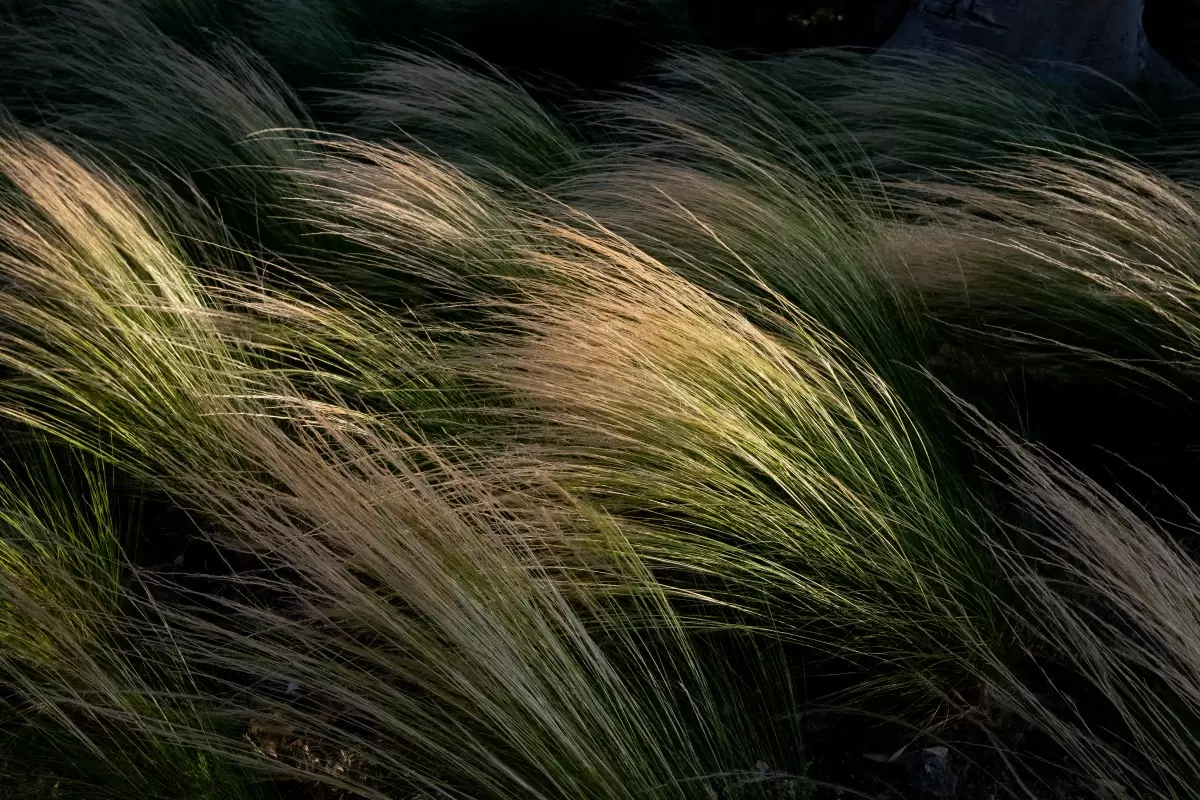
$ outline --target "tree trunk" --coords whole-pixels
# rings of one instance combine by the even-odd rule
[[[1084,66],[1127,88],[1147,91],[1160,97],[1176,98],[1197,88],[1149,46],[1142,24],[1143,0],[913,0],[909,11],[884,48],[916,48],[945,51],[949,46],[965,46],[995,52],[1025,64],[1049,78],[1076,84],[1087,80],[1087,73],[1074,65]]]

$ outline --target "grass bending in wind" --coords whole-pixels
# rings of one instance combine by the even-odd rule
[[[479,177],[503,183],[516,179],[537,185],[553,180],[558,174],[578,166],[582,159],[581,149],[563,123],[553,118],[519,83],[493,67],[468,54],[459,54],[469,67],[448,60],[393,48],[380,48],[351,89],[333,93],[328,105],[348,117],[347,130],[363,140],[392,139],[419,149],[427,149]]]
[[[270,216],[288,189],[281,168],[295,164],[298,134],[255,137],[260,131],[311,129],[313,123],[295,94],[257,53],[229,35],[206,32],[203,44],[189,49],[156,27],[148,10],[126,0],[73,0],[53,9],[39,22],[0,26],[0,43],[13,65],[0,80],[4,104],[15,120],[69,151],[91,159],[97,154],[128,167],[131,176],[171,181],[182,191],[198,193],[236,233],[265,249],[291,243],[297,232],[279,227]]]
[[[556,528],[558,516],[523,483],[473,477],[478,463],[456,449],[426,445],[404,417],[366,413],[340,401],[342,393],[317,370],[270,361],[336,343],[341,327],[320,338],[321,316],[310,306],[227,277],[213,291],[174,250],[169,237],[113,180],[90,173],[44,142],[28,138],[4,143],[3,171],[21,193],[8,198],[1,220],[4,241],[6,364],[17,373],[5,401],[5,413],[69,443],[106,455],[187,505],[226,548],[245,550],[262,560],[264,570],[232,577],[230,590],[195,593],[163,576],[142,575],[177,597],[145,616],[143,644],[153,656],[168,643],[207,696],[224,699],[213,719],[234,728],[265,716],[319,752],[350,752],[353,770],[335,759],[274,758],[237,737],[96,700],[107,714],[125,713],[164,743],[206,751],[263,772],[303,777],[378,798],[409,787],[463,797],[692,797],[734,779],[776,741],[799,763],[792,736],[767,736],[736,709],[718,708],[704,672],[637,553],[613,524],[580,505],[572,524],[606,536],[604,568],[636,587],[641,616],[660,621],[653,635],[628,623],[628,610],[564,588],[550,576],[588,563],[564,563],[574,543]],[[271,343],[254,316],[295,320],[295,338]]]
[[[1043,91],[960,81],[975,65],[940,72],[914,56],[876,60],[812,100],[863,145],[892,205],[877,231],[884,242],[883,271],[892,247],[901,254],[893,269],[901,295],[916,289],[936,318],[998,328],[1020,352],[1050,353],[1060,364],[1084,360],[1105,373],[1148,374],[1188,390],[1195,375],[1196,199],[1192,184],[1168,179],[1107,147],[1095,121]],[[1160,529],[1124,506],[1083,474],[990,429],[977,451],[996,459],[1028,527],[1007,527],[1007,537],[981,531],[997,561],[996,583],[1010,584],[1023,602],[1002,613],[1035,655],[1062,663],[1099,698],[1091,708],[1072,707],[1070,687],[1061,687],[1056,710],[997,660],[982,681],[1068,752],[1074,768],[1098,797],[1186,797],[1195,785],[1194,621],[1188,610],[1197,581],[1194,560]],[[651,152],[723,179],[748,151],[794,176],[827,169],[819,158],[793,156],[796,147],[821,151],[821,138],[792,120],[814,115],[799,96],[736,78],[709,99],[706,82],[688,85],[693,61],[679,70],[686,90],[670,90],[694,103],[632,104],[652,131]],[[692,224],[723,244],[733,239],[718,223],[751,215],[723,213],[729,194],[704,199],[699,179],[671,180],[681,169],[648,160],[629,172],[642,191],[613,191],[629,179],[620,174],[601,188],[601,219],[609,212],[655,247],[674,244],[693,213],[706,224]],[[721,110],[746,102],[752,96],[755,114],[735,117],[769,121],[749,131],[723,121]],[[808,310],[804,297],[763,272],[763,280]],[[808,65],[789,59],[779,69],[831,66],[816,56]],[[621,432],[647,415],[620,417]],[[710,227],[697,210],[719,208]],[[704,61],[698,74],[708,76],[715,67]],[[678,197],[696,198],[671,210]],[[995,651],[980,650],[982,663]]]
[[[5,721],[0,743],[0,765],[8,788],[19,790],[22,797],[110,797],[249,798],[261,795],[243,772],[227,761],[196,749],[179,746],[154,734],[154,729],[182,725],[210,735],[214,734],[179,654],[157,642],[137,642],[137,620],[126,617],[127,592],[138,593],[125,560],[108,493],[107,471],[88,459],[76,458],[64,469],[43,440],[20,447],[21,466],[7,468],[0,489],[0,719]],[[157,643],[160,657],[149,661],[144,654]]]
[[[7,280],[3,293],[5,364],[15,373],[6,386],[7,413],[18,420],[35,423],[45,415],[59,414],[56,436],[73,444],[101,451],[105,437],[163,456],[189,456],[172,441],[171,427],[180,414],[201,417],[203,397],[226,388],[212,378],[229,365],[200,283],[149,208],[100,172],[90,173],[64,152],[33,136],[7,139],[0,150],[0,168],[11,186],[0,209],[3,250],[0,255]],[[161,439],[139,439],[149,430]]]
[[[1072,352],[1104,368],[1146,373],[1170,382],[1191,380],[1195,374],[1198,254],[1194,240],[1200,225],[1195,187],[1169,179],[1144,166],[1091,152],[1054,152],[1032,148],[1003,169],[978,168],[971,173],[971,185],[940,183],[913,185],[912,210],[924,220],[892,240],[902,258],[901,279],[923,295],[932,313],[947,319],[973,318],[972,325],[989,325],[1050,355]]]
[[[814,317],[867,359],[871,366],[898,388],[918,413],[942,404],[914,369],[925,363],[937,345],[919,299],[893,274],[889,242],[897,221],[868,156],[850,132],[804,89],[788,86],[760,66],[736,62],[704,51],[684,51],[662,63],[658,77],[647,86],[602,104],[598,108],[616,141],[584,174],[555,189],[561,196],[692,281],[721,296],[760,326],[769,330],[781,311],[793,306]],[[925,415],[924,425],[939,425],[937,412]],[[835,57],[812,55],[814,63]]]
[[[1200,722],[1200,653],[1197,635],[1200,567],[1186,542],[1197,531],[1194,515],[1186,531],[1169,531],[1053,454],[1022,441],[968,409],[980,449],[993,463],[1022,516],[1001,522],[987,538],[997,571],[1022,600],[1006,610],[1025,648],[1042,664],[1054,665],[1040,692],[998,661],[984,679],[995,707],[1016,713],[1061,748],[1075,784],[1101,798],[1180,798],[1193,796],[1200,769],[1196,745]],[[1035,760],[1017,766],[1037,769]]]
[[[496,484],[476,481],[428,448],[358,429],[317,409],[306,422],[299,442],[249,416],[230,417],[229,428],[278,483],[274,488],[194,471],[180,476],[216,524],[265,552],[281,578],[264,577],[258,588],[281,598],[271,605],[244,602],[223,604],[215,623],[183,611],[173,621],[194,668],[207,674],[239,676],[229,682],[242,691],[245,713],[267,714],[314,744],[353,753],[365,776],[314,774],[299,764],[284,764],[285,771],[382,797],[404,785],[466,797],[685,797],[703,794],[698,782],[718,783],[752,764],[753,739],[734,738],[738,718],[718,718],[699,666],[683,652],[664,662],[619,617],[591,607],[585,618],[547,576],[521,542],[547,538],[545,523],[534,537],[496,497]],[[298,687],[295,701],[279,691],[287,682]]]
[[[691,609],[701,627],[766,627],[791,640],[820,641],[838,651],[896,660],[909,679],[931,663],[951,663],[975,646],[1002,646],[989,609],[994,589],[972,538],[973,503],[895,393],[867,359],[786,298],[770,291],[750,319],[624,240],[561,207],[559,223],[506,204],[445,167],[399,148],[346,143],[313,172],[314,201],[337,231],[364,237],[382,265],[433,283],[479,308],[481,321],[462,354],[448,354],[462,374],[511,394],[500,416],[513,418],[508,435],[523,447],[501,451],[495,469],[531,477],[546,475],[642,533],[632,538],[638,555],[651,558],[678,598],[701,601]],[[955,641],[945,656],[933,642]]]
[[[668,58],[651,84],[600,106],[618,143],[582,177],[566,184],[565,197],[693,280],[728,298],[752,315],[777,294],[817,317],[861,352],[920,410],[942,406],[913,367],[940,364],[950,335],[931,321],[1000,326],[1020,319],[1025,302],[1024,322],[1055,325],[1064,336],[1090,313],[1100,322],[1085,329],[1097,333],[1124,313],[1119,303],[1091,302],[1087,287],[1067,291],[1080,305],[1062,304],[1047,270],[1017,269],[1029,259],[1004,245],[1022,224],[1030,233],[1062,225],[1056,213],[1093,214],[1100,227],[1103,202],[1070,210],[1037,196],[1056,176],[1018,178],[1031,158],[1042,156],[1067,166],[1071,155],[1117,162],[1098,115],[1015,69],[977,55],[972,60],[903,52],[867,58],[822,50],[746,65],[695,49]],[[974,344],[957,343],[967,361],[980,360]],[[1114,330],[1136,332],[1136,326],[1116,323]],[[957,215],[963,209],[978,235]],[[936,411],[923,422],[940,425]]]
[[[964,48],[945,53],[896,49],[869,55],[825,50],[804,51],[764,59],[754,69],[797,92],[829,118],[860,147],[872,172],[896,180],[950,175],[969,165],[1003,166],[1008,157],[1024,146],[1105,148],[1111,135],[1105,127],[1124,118],[1139,119],[1139,110],[1089,103],[1088,99],[1040,79],[1020,65],[988,52]],[[784,112],[802,119],[808,116],[802,109],[785,107]]]
[[[538,268],[522,256],[521,249],[535,233],[528,230],[521,218],[532,209],[558,205],[534,189],[514,185],[503,191],[471,176],[467,170],[440,158],[393,143],[371,143],[345,137],[312,144],[309,162],[291,172],[297,190],[288,203],[294,217],[315,231],[314,242],[347,243],[350,251],[341,255],[338,266],[354,270],[363,277],[356,285],[371,299],[409,309],[436,327],[438,320],[478,317],[474,310],[481,300],[511,292],[511,280]]]
[[[1164,383],[1190,417],[1197,355],[1197,196],[1190,182],[1172,180],[1146,166],[1100,154],[1033,149],[1003,169],[978,168],[970,185],[925,185],[913,194],[931,198],[928,229],[913,231],[914,280],[937,314],[950,314],[966,294],[978,318],[1005,326],[1010,337],[1065,364],[1084,362],[1108,374],[1134,376],[1147,391],[1162,397]],[[1197,782],[1197,672],[1195,592],[1200,580],[1192,547],[1197,519],[1187,508],[1182,530],[1169,530],[1122,501],[1075,467],[1021,443],[999,428],[982,422],[980,451],[994,460],[1026,521],[995,542],[996,564],[1026,603],[1015,623],[1024,642],[1068,668],[1096,699],[1089,708],[1073,705],[1070,687],[1050,704],[1010,679],[997,693],[1062,744],[1098,797],[1190,797]],[[945,263],[961,264],[957,280],[946,280]],[[1189,447],[1187,430],[1178,431],[1174,446]]]
[[[0,208],[0,233],[6,245],[0,259],[9,280],[2,294],[5,320],[3,363],[16,373],[6,387],[7,415],[24,423],[55,425],[55,436],[100,454],[109,441],[120,447],[125,466],[150,471],[200,456],[174,430],[182,420],[209,427],[247,398],[270,398],[271,379],[302,381],[314,397],[331,404],[352,404],[357,414],[395,415],[431,435],[439,431],[470,435],[462,421],[485,419],[472,390],[437,362],[438,344],[408,316],[386,311],[310,279],[288,294],[243,277],[254,271],[253,260],[228,254],[226,261],[203,269],[193,266],[166,228],[189,230],[186,216],[163,189],[157,209],[94,167],[89,170],[57,148],[31,135],[8,139],[0,150],[0,168],[12,187]],[[235,441],[224,441],[220,449],[229,463],[242,463]]]
[[[8,138],[1,150],[4,362],[12,371],[2,413],[75,445],[109,455],[196,512],[223,547],[249,551],[265,568],[197,594],[155,575],[176,601],[143,616],[148,649],[170,646],[218,707],[224,731],[267,718],[321,757],[271,756],[248,741],[102,699],[95,705],[176,747],[209,752],[242,765],[383,797],[400,785],[462,797],[693,797],[732,780],[769,750],[800,763],[783,725],[746,716],[740,691],[690,645],[695,631],[727,630],[803,643],[876,669],[877,686],[944,690],[950,677],[974,676],[1062,744],[1101,793],[1149,785],[1150,797],[1183,797],[1196,764],[1188,751],[1193,699],[1186,605],[1196,579],[1183,555],[1076,475],[1023,459],[1005,462],[1036,532],[1010,528],[1007,541],[950,467],[888,366],[916,364],[924,323],[870,254],[879,230],[828,177],[767,156],[739,160],[701,135],[687,146],[710,155],[654,174],[693,194],[663,202],[640,240],[561,207],[542,217],[447,164],[394,145],[328,142],[293,177],[297,203],[320,228],[361,246],[359,258],[386,279],[421,281],[474,307],[473,329],[434,329],[313,282],[284,291],[254,284],[229,267],[191,264],[143,199],[35,137]],[[984,278],[1018,290],[1020,276],[1039,275],[1083,319],[1089,302],[1158,322],[1131,334],[1152,358],[1191,347],[1190,191],[1131,167],[1061,158],[1021,163],[1024,173],[979,172],[984,188],[955,185],[937,233],[1015,257],[975,262]],[[1124,727],[1097,732],[1080,716],[1048,709],[1004,664],[1013,629],[1026,645],[1050,650],[1093,681]],[[785,221],[790,208],[808,214],[783,237],[818,281],[789,283],[783,261],[772,263],[760,208]],[[703,190],[754,175],[773,176],[718,206],[739,209],[725,229],[697,222]],[[1017,544],[1024,536],[1085,586],[1103,610],[1080,604]],[[1022,605],[1009,605],[1004,582],[1018,586]],[[1157,573],[1177,575],[1179,587],[1158,586]],[[705,279],[709,252],[725,260]],[[1151,757],[1131,756],[1123,736]]]
[[[773,336],[624,241],[595,229],[581,230],[545,223],[537,240],[544,248],[528,255],[543,276],[518,279],[519,298],[496,306],[499,333],[466,355],[481,379],[514,391],[514,407],[525,410],[515,432],[528,450],[511,453],[512,469],[547,476],[620,520],[632,546],[679,603],[688,624],[701,629],[744,629],[817,645],[835,654],[888,664],[882,674],[900,682],[927,679],[981,647],[1003,647],[1004,636],[993,614],[996,588],[973,536],[972,505],[950,472],[943,472],[903,403],[861,357],[812,318],[793,308],[776,323],[788,336]]]

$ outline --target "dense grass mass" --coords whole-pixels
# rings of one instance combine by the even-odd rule
[[[0,39],[11,66],[0,77],[0,401],[5,457],[0,476],[0,797],[660,799],[874,797],[1187,798],[1200,786],[1200,599],[1194,453],[1200,441],[1200,196],[1187,124],[1136,104],[1076,96],[986,56],[814,50],[743,61],[692,45],[675,47],[635,81],[605,94],[533,73],[520,57],[498,65],[432,33],[472,42],[472,8],[314,0],[73,0],[4,5]],[[555,28],[685,30],[683,7],[580,3],[559,9]]]

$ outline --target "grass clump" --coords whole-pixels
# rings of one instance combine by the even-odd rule
[[[1125,122],[1137,125],[1140,110],[1130,97],[1129,108],[1070,93],[1063,87],[1048,84],[1017,64],[980,52],[963,49],[942,54],[916,51],[888,50],[870,55],[816,50],[766,59],[757,70],[798,92],[829,117],[863,150],[870,170],[889,179],[922,178],[953,175],[966,168],[985,165],[1003,168],[1008,157],[1022,147],[1068,148],[1089,146],[1095,149],[1108,147]]]
[[[1194,637],[1197,563],[1188,543],[1195,530],[1193,520],[1183,537],[1135,509],[1063,459],[1020,440],[979,416],[975,418],[977,440],[999,471],[1023,516],[1002,525],[987,539],[999,573],[1022,600],[1007,611],[1025,649],[1044,670],[1033,679],[1002,662],[995,663],[985,681],[996,709],[1013,712],[1060,747],[1074,783],[1092,796],[1174,798],[1190,796],[1198,771],[1195,757],[1197,665]],[[1013,764],[1028,775],[1038,772],[1033,759]]]
[[[980,557],[960,528],[969,530],[972,502],[930,451],[920,427],[872,366],[815,319],[769,289],[753,312],[769,332],[626,242],[581,219],[560,224],[511,207],[490,236],[466,235],[470,256],[423,256],[445,234],[461,235],[462,227],[445,227],[447,201],[458,194],[439,190],[436,221],[379,198],[370,187],[404,186],[389,199],[426,188],[425,174],[453,177],[437,165],[393,147],[355,147],[353,172],[324,171],[322,189],[338,200],[328,206],[350,227],[373,227],[371,243],[413,273],[479,305],[482,333],[468,336],[461,369],[477,383],[509,393],[505,413],[517,420],[498,433],[526,443],[530,455],[502,451],[518,474],[545,474],[645,533],[634,541],[637,552],[680,578],[672,587],[679,598],[712,595],[709,609],[700,604],[700,626],[753,628],[771,617],[780,636],[837,643],[836,651],[896,660],[920,636],[948,638],[921,628],[948,615],[944,608],[907,619],[908,597],[936,607],[944,601],[986,628],[990,591]],[[1001,631],[982,633],[989,646],[1000,646]],[[967,648],[978,646],[975,639],[961,631],[954,636]],[[814,304],[831,300],[813,287]],[[492,198],[483,209],[504,208]],[[726,583],[730,595],[708,583]]]
[[[102,797],[259,798],[267,795],[229,762],[192,748],[180,747],[158,735],[154,729],[188,724],[201,731],[211,731],[203,700],[197,697],[181,659],[167,647],[160,661],[140,657],[147,646],[137,619],[127,616],[129,595],[140,591],[131,578],[109,493],[108,469],[77,456],[64,465],[44,440],[19,445],[20,467],[6,467],[0,498],[0,702],[4,731],[0,739],[0,760],[7,786],[25,797]]]
[[[346,129],[363,140],[386,138],[434,153],[483,178],[537,184],[552,180],[556,175],[579,165],[582,155],[569,130],[537,103],[521,85],[490,65],[469,58],[467,67],[439,58],[386,47],[369,63],[353,89],[335,95],[329,104],[347,118]]]
[[[939,258],[913,259],[910,275],[938,307],[955,304],[942,293],[968,292],[978,314],[1016,312],[1057,328],[1029,332],[1083,348],[1090,339],[1092,351],[1148,365],[1187,369],[1187,353],[1195,351],[1189,333],[1195,270],[1196,199],[1193,186],[1173,181],[1145,167],[1093,153],[1055,153],[1031,150],[1004,170],[976,170],[973,187],[933,184],[920,188],[928,199],[929,239],[944,244],[927,252],[966,255],[954,278]],[[942,276],[942,287],[925,277]],[[1035,310],[1053,305],[1054,314]]]
[[[657,257],[690,280],[720,295],[766,326],[781,302],[794,305],[822,322],[884,370],[919,353],[920,315],[895,290],[873,254],[879,225],[871,207],[874,196],[848,181],[853,145],[833,153],[822,150],[821,136],[834,134],[834,126],[801,95],[742,64],[698,53],[673,58],[664,68],[663,86],[607,103],[598,110],[631,140],[599,159],[590,174],[568,183],[562,190],[571,202]]]
[[[553,252],[536,256],[549,277],[524,279],[522,297],[502,307],[501,317],[518,332],[480,348],[480,376],[518,393],[515,405],[525,411],[518,437],[529,442],[531,462],[517,468],[554,476],[555,482],[593,501],[626,526],[633,547],[682,607],[689,624],[701,629],[733,628],[810,643],[842,656],[861,657],[899,682],[927,680],[977,646],[1002,648],[1004,635],[992,617],[993,592],[984,559],[971,539],[972,501],[941,467],[904,404],[863,358],[795,307],[775,322],[787,335],[770,334],[620,239],[553,227],[542,238],[557,241]]]
[[[107,158],[149,185],[165,180],[223,222],[210,227],[205,241],[235,231],[245,247],[266,251],[292,242],[297,232],[272,223],[271,215],[288,191],[282,168],[296,164],[296,148],[303,135],[252,136],[264,130],[311,128],[312,122],[301,102],[258,53],[217,29],[205,35],[203,47],[188,47],[157,28],[147,9],[119,0],[80,0],[53,10],[37,24],[9,25],[0,30],[0,42],[13,60],[0,90],[8,113],[17,122],[85,159]]]

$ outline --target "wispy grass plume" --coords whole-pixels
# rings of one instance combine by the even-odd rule
[[[1104,148],[1109,136],[1105,127],[1127,115],[1131,120],[1139,116],[1136,106],[1131,111],[1103,105],[1089,107],[1089,102],[1039,78],[1018,65],[986,52],[962,49],[939,53],[890,49],[869,55],[815,49],[765,59],[757,69],[802,95],[833,120],[868,156],[872,169],[887,178],[916,178],[953,172],[974,165],[1003,166],[1007,157],[1021,146]]]
[[[1097,798],[1180,798],[1190,796],[1200,773],[1196,744],[1200,721],[1200,656],[1197,649],[1198,592],[1200,573],[1189,543],[1195,530],[1168,531],[1053,454],[1023,443],[996,425],[977,417],[979,444],[997,467],[1023,517],[1000,527],[988,540],[999,570],[1021,601],[1010,612],[1025,648],[1042,664],[1054,666],[1036,688],[998,662],[985,680],[995,703],[1029,721],[1067,754],[1067,769]]]
[[[619,238],[551,226],[542,233],[548,248],[531,255],[547,277],[520,279],[521,296],[499,307],[503,326],[516,331],[475,349],[480,377],[518,393],[514,405],[530,410],[518,434],[530,450],[513,455],[515,470],[532,470],[591,500],[625,525],[634,550],[651,564],[691,625],[704,629],[744,629],[818,645],[833,654],[864,658],[900,682],[934,675],[981,638],[1000,648],[1004,637],[993,616],[994,590],[971,530],[971,506],[952,475],[944,472],[903,402],[858,354],[811,317],[792,307],[776,323],[787,335],[771,335]]]
[[[114,797],[247,798],[265,796],[241,771],[219,757],[177,745],[156,735],[152,729],[180,725],[211,731],[179,656],[164,648],[160,659],[146,660],[147,642],[139,642],[135,620],[126,616],[130,573],[110,503],[107,469],[88,459],[73,457],[68,465],[59,464],[45,441],[37,440],[20,446],[21,466],[6,468],[0,488],[0,716],[5,727],[0,742],[0,768],[5,774],[5,786],[27,797]]]
[[[1196,348],[1196,232],[1200,227],[1195,189],[1137,164],[1090,152],[1063,153],[1036,149],[1012,159],[1005,169],[979,168],[971,173],[972,185],[937,183],[913,184],[915,210],[928,222],[899,233],[892,243],[903,258],[897,273],[923,294],[934,313],[949,318],[974,316],[974,324],[990,325],[1045,351],[1074,351],[1108,368],[1125,366],[1169,380],[1193,377]]]
[[[475,175],[495,181],[518,180],[536,185],[551,181],[557,174],[578,166],[582,157],[580,148],[562,122],[554,118],[531,97],[525,88],[496,68],[462,52],[466,65],[412,51],[384,48],[369,62],[353,88],[334,95],[329,104],[347,118],[347,130],[366,140],[391,139],[416,149],[430,151]]]
[[[225,219],[226,224],[269,244],[272,238],[270,210],[277,207],[285,186],[280,168],[296,164],[296,134],[291,136],[253,137],[263,130],[312,128],[311,120],[292,92],[257,53],[216,30],[203,47],[190,49],[168,37],[140,10],[119,0],[78,0],[56,9],[39,24],[5,26],[0,41],[12,64],[3,77],[4,104],[17,121],[66,148],[90,158],[98,152],[140,173],[175,182],[182,191],[198,191]]]

